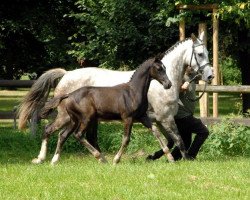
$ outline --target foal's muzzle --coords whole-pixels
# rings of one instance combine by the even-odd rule
[[[167,81],[163,83],[164,90],[165,89],[170,89],[172,85],[171,81]]]

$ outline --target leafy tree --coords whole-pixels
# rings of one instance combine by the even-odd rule
[[[63,17],[64,14],[69,12],[75,7],[71,0],[64,1],[54,0],[43,1],[21,0],[14,0],[12,1],[1,1],[0,8],[0,15],[1,19],[0,26],[0,31],[0,77],[7,79],[19,79],[23,73],[31,72],[35,72],[39,74],[53,66],[58,66],[70,63],[73,60],[66,53],[69,45],[68,40],[68,36],[72,34],[74,29],[71,25],[72,24],[71,19],[67,19]]]
[[[78,58],[94,60],[100,65],[116,69],[123,65],[127,65],[133,68],[147,58],[155,54],[163,51],[170,47],[173,43],[173,41],[178,41],[178,29],[171,27],[165,27],[165,22],[159,19],[157,15],[161,7],[164,7],[166,12],[170,14],[175,11],[173,4],[164,4],[164,1],[143,1],[137,0],[133,1],[123,0],[101,0],[97,1],[93,0],[81,0],[76,3],[80,12],[70,14],[69,16],[79,21],[78,32],[71,37],[73,48],[69,53]]]

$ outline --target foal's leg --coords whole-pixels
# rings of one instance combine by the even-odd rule
[[[32,162],[32,163],[37,164],[39,164],[43,162],[46,158],[48,142],[49,138],[53,133],[61,128],[66,124],[69,122],[69,117],[68,119],[66,115],[64,119],[57,117],[55,121],[52,123],[46,126],[45,129],[43,136],[41,147],[38,157],[33,159]]]
[[[83,137],[88,126],[88,123],[84,122],[82,122],[76,134],[74,134],[75,138],[83,145],[87,148],[94,157],[102,163],[107,163],[107,161],[104,155],[98,150],[87,141],[89,140],[87,140]],[[87,121],[86,119],[85,121]]]
[[[54,155],[51,161],[51,164],[54,165],[59,161],[60,156],[62,149],[63,145],[67,139],[72,133],[75,129],[75,126],[71,123],[67,126],[67,128],[63,130],[63,131],[59,133],[57,144],[56,150]]]
[[[152,125],[152,123],[149,117],[148,116],[144,116],[144,117],[140,119],[140,122],[151,131],[152,131],[153,134],[157,139],[160,145],[160,147],[161,147],[169,162],[174,162],[174,159],[168,148],[166,143],[161,137],[160,131],[158,129],[155,125]]]
[[[121,146],[118,152],[114,158],[113,163],[114,164],[116,164],[120,162],[121,156],[124,152],[126,147],[128,146],[130,139],[131,132],[133,121],[133,119],[131,118],[126,118],[128,119],[124,119],[124,133]]]
[[[98,121],[97,119],[93,119],[89,124],[86,131],[86,138],[88,142],[100,152],[101,152],[101,150],[98,144],[98,139],[97,135],[98,133],[97,134],[98,129],[97,131],[98,127]]]

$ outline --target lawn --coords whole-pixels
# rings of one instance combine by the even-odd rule
[[[0,199],[74,199],[115,199],[139,199],[143,200],[148,199],[202,199],[206,200],[215,199],[238,200],[249,199],[250,195],[250,158],[241,156],[233,157],[228,156],[216,157],[207,157],[201,153],[196,161],[180,161],[173,164],[168,163],[165,157],[153,162],[149,162],[145,161],[146,155],[152,151],[143,150],[126,153],[119,164],[115,166],[111,165],[114,153],[105,153],[110,164],[100,164],[82,148],[72,152],[67,151],[63,152],[62,157],[58,165],[52,167],[49,162],[53,151],[50,151],[47,161],[40,165],[35,165],[31,163],[31,159],[37,155],[40,145],[38,140],[30,137],[28,133],[15,131],[7,126],[7,128],[0,128],[0,193]],[[154,150],[159,147],[153,145]]]

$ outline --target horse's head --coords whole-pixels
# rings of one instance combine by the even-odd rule
[[[206,47],[203,42],[204,36],[204,32],[202,32],[199,36],[199,38],[195,38],[197,37],[193,34],[191,35],[192,43],[192,50],[189,52],[188,57],[187,59],[189,63],[185,63],[187,64],[196,72],[202,75],[202,80],[206,81],[207,82],[211,82],[211,81],[214,77],[212,67],[210,63],[209,62],[208,52]]]
[[[164,65],[160,59],[161,58],[155,57],[157,58],[154,58],[152,66],[150,69],[150,73],[151,77],[159,82],[163,85],[164,89],[169,89],[172,85],[172,84],[168,77],[166,73],[166,69]]]

